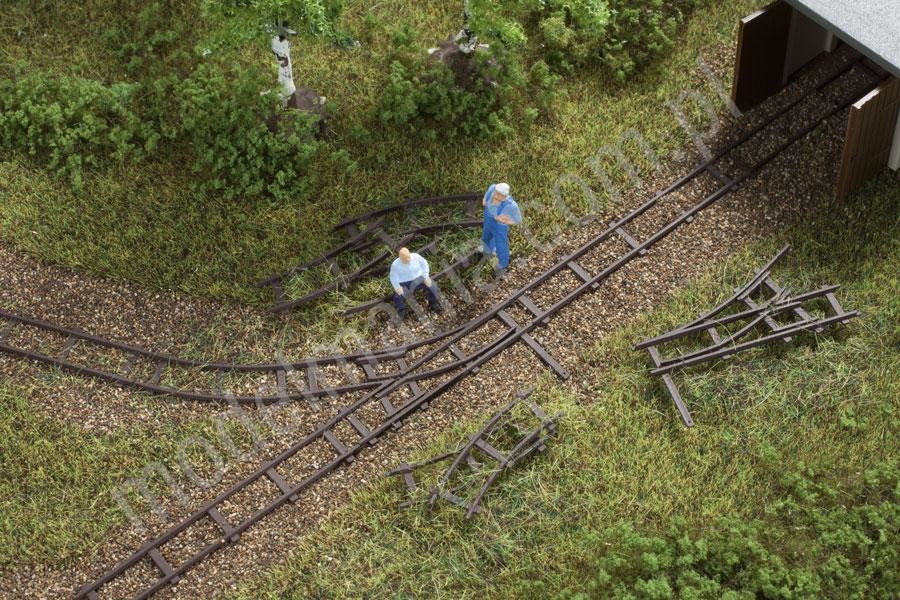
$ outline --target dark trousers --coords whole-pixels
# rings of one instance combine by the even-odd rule
[[[432,280],[432,287],[426,286],[423,279],[417,278],[418,279],[399,283],[404,290],[404,294],[402,295],[395,292],[393,296],[393,302],[398,312],[403,312],[406,306],[405,295],[416,292],[421,289],[425,289],[427,294],[428,301],[430,306],[436,306],[439,302],[436,294],[437,290],[437,284]]]

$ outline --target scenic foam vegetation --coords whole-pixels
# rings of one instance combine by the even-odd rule
[[[559,439],[549,444],[549,450],[501,479],[491,491],[482,517],[466,522],[463,511],[442,505],[431,515],[424,508],[396,509],[408,493],[395,477],[363,493],[318,532],[302,539],[289,562],[248,583],[236,598],[378,597],[531,598],[889,598],[898,587],[900,516],[900,439],[898,435],[900,282],[898,278],[900,221],[896,209],[900,191],[895,179],[887,175],[867,187],[849,203],[784,236],[794,245],[773,276],[779,283],[797,291],[840,280],[843,304],[858,308],[865,316],[840,333],[809,336],[787,346],[753,351],[713,366],[689,370],[676,378],[698,425],[685,430],[659,380],[648,375],[646,351],[633,351],[633,343],[690,320],[722,300],[770,258],[781,242],[768,240],[730,258],[648,315],[584,352],[592,371],[579,377],[594,382],[574,393],[547,379],[535,397],[548,412],[564,412]],[[479,423],[461,424],[413,459],[423,459],[444,451],[479,427]]]
[[[315,256],[335,244],[330,227],[348,216],[407,199],[480,189],[490,181],[514,180],[516,197],[547,200],[560,174],[579,174],[613,207],[590,163],[595,151],[632,129],[640,132],[663,160],[690,140],[665,103],[689,88],[719,97],[698,58],[715,62],[733,42],[736,21],[761,5],[756,0],[471,0],[471,25],[491,48],[478,57],[471,86],[455,87],[452,73],[426,58],[425,52],[462,28],[462,2],[329,0],[12,2],[0,5],[0,241],[34,257],[88,274],[220,301],[263,306],[271,298],[253,282]],[[541,380],[536,397],[547,410],[566,412],[557,441],[493,487],[482,516],[469,523],[456,511],[397,510],[406,493],[395,479],[361,491],[321,528],[297,540],[294,553],[264,573],[252,573],[235,599],[333,597],[670,598],[884,598],[900,588],[898,423],[900,321],[900,186],[895,175],[883,174],[842,205],[831,206],[813,221],[748,247],[707,271],[660,306],[583,351],[583,385]],[[97,435],[36,405],[46,390],[77,378],[45,370],[28,379],[24,365],[13,382],[0,382],[0,570],[73,567],[94,556],[127,523],[111,492],[154,460],[175,468],[180,441],[195,435],[215,439],[212,422],[200,417]],[[794,247],[775,277],[792,290],[839,282],[842,303],[863,315],[844,329],[692,371],[678,381],[699,425],[686,431],[634,341],[690,319],[723,297],[786,240]],[[327,97],[327,134],[316,136],[313,119],[284,113],[277,102],[275,63],[259,25],[275,14],[295,14],[292,56],[295,82]],[[278,329],[283,341],[296,323],[318,332],[335,328],[343,294],[333,294]],[[479,426],[479,421],[458,423],[411,460],[440,453]],[[318,268],[291,280],[288,292],[295,297],[321,285],[330,275]],[[529,225],[539,238],[550,238],[565,217],[550,209]],[[381,280],[349,292],[357,299],[386,293]],[[700,106],[686,105],[687,117],[701,125],[707,117]],[[514,254],[531,252],[526,239],[513,235]],[[266,125],[274,113],[283,118],[276,134]],[[249,446],[244,430],[234,425],[233,438]],[[636,164],[644,159],[639,148],[625,147]],[[146,515],[151,509],[135,495],[129,499]]]

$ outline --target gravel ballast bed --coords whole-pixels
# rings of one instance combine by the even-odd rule
[[[577,391],[582,351],[599,337],[616,329],[641,311],[650,308],[707,267],[750,242],[821,208],[812,202],[831,189],[842,145],[844,121],[836,116],[815,134],[815,141],[800,142],[735,193],[729,195],[607,280],[597,292],[583,296],[534,335],[573,376],[568,385]],[[216,554],[158,597],[184,598],[209,597],[226,589],[235,589],[243,578],[288,555],[298,535],[308,531],[346,500],[353,488],[372,482],[460,419],[476,419],[506,403],[515,392],[531,384],[543,366],[528,349],[519,343],[434,402],[431,408],[408,420],[403,427],[304,494],[298,503],[280,510],[245,534],[238,543]],[[171,294],[146,294],[125,285],[89,280],[61,269],[38,264],[8,249],[0,248],[0,260],[13,266],[0,275],[0,302],[20,312],[162,350],[191,342],[184,332],[217,321],[239,321],[252,332],[241,352],[259,352],[257,343],[271,329],[259,311],[216,305]],[[216,414],[223,408],[147,396],[102,383],[66,378],[53,388],[63,409],[51,411],[62,418],[84,419],[86,429],[103,431],[106,421],[176,420]],[[606,227],[601,223],[623,214],[696,164],[697,155],[672,162],[625,195],[625,201],[593,224],[568,231],[552,249],[516,264],[507,280],[488,297],[476,295],[476,302],[461,309],[454,322],[462,322],[522,285]],[[134,551],[148,536],[127,526],[97,556],[74,570],[26,569],[0,577],[0,587],[13,597],[61,597]],[[256,459],[230,463],[223,481],[209,489],[190,489],[189,507],[178,506],[170,497],[164,501],[170,517],[148,525],[157,534],[258,466]],[[296,406],[298,429],[273,438],[260,458],[272,456],[325,418],[304,404]],[[18,380],[41,375],[42,369],[1,358],[0,369]],[[799,91],[796,84],[740,123],[744,129]],[[664,224],[665,214],[645,219],[630,232],[639,239]],[[707,181],[698,193],[677,198],[679,209],[692,204],[711,183]],[[802,117],[823,112],[820,105],[812,103],[799,111]],[[728,67],[729,51],[715,61],[720,70]],[[251,504],[262,502],[263,489],[246,499]],[[447,314],[435,320],[448,328],[452,323]],[[210,342],[211,346],[227,347],[224,340]],[[726,126],[722,136],[739,135]],[[412,324],[414,334],[425,331],[421,325]],[[247,409],[256,421],[262,420],[255,410]],[[123,578],[122,586],[135,583]]]

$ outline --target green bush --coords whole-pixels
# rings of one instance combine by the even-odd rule
[[[524,0],[514,3],[501,3],[496,0],[471,0],[472,28],[482,40],[512,48],[523,46],[530,38],[532,53],[560,70],[569,71],[576,67],[592,64],[602,65],[615,78],[622,80],[663,52],[672,47],[675,33],[687,14],[699,4],[699,0]]]
[[[108,86],[93,80],[74,77],[52,78],[37,73],[23,78],[0,82],[0,149],[21,152],[70,180],[74,187],[81,188],[84,170],[113,162],[137,164],[158,158],[159,143],[170,140],[173,147],[186,147],[199,189],[221,193],[228,198],[247,195],[269,195],[280,199],[304,189],[309,161],[321,145],[312,138],[310,119],[301,114],[282,115],[292,121],[288,127],[283,123],[276,135],[267,130],[266,120],[279,108],[276,95],[260,95],[267,85],[251,70],[229,73],[219,66],[203,63],[181,82],[174,77],[161,79],[149,84],[119,83]]]
[[[524,45],[528,39],[522,24],[514,18],[518,3],[502,2],[498,0],[469,0],[470,22],[470,29],[480,37],[493,42],[498,42],[508,48],[516,48]]]
[[[119,16],[114,25],[103,30],[101,37],[122,74],[130,80],[143,82],[148,84],[165,75],[190,73],[193,62],[192,47],[196,40],[196,32],[192,30],[202,18],[195,3],[176,0],[160,0],[149,2],[133,0],[120,0],[115,10]]]
[[[529,25],[528,31],[551,65],[566,70],[593,63],[601,64],[618,79],[622,80],[656,56],[672,47],[674,34],[686,15],[698,4],[698,0],[527,0],[520,5],[518,18]]]
[[[585,589],[569,590],[569,598],[734,598],[886,598],[900,589],[900,545],[896,544],[900,529],[900,506],[898,502],[898,462],[880,464],[862,474],[857,490],[835,489],[823,481],[825,476],[801,465],[799,471],[782,475],[779,484],[784,498],[769,507],[766,522],[722,518],[705,532],[693,531],[680,519],[663,535],[642,534],[629,524],[600,533],[588,533],[589,545],[596,550],[586,567],[591,577]]]
[[[479,51],[470,59],[474,61],[473,75],[470,82],[458,82],[450,68],[441,62],[431,59],[422,51],[411,48],[396,55],[390,64],[390,76],[377,105],[378,117],[384,124],[418,134],[431,141],[441,136],[451,139],[458,137],[490,137],[510,132],[513,113],[509,103],[510,97],[523,87],[525,79],[513,57],[504,51]]]
[[[251,70],[227,73],[224,68],[211,64],[202,64],[178,88],[179,128],[191,150],[192,170],[198,177],[197,185],[200,189],[221,193],[227,198],[266,195],[281,199],[303,192],[308,182],[307,172],[311,159],[323,144],[312,138],[312,118],[304,113],[283,110],[279,114],[281,120],[277,133],[270,132],[265,121],[277,110],[279,100],[276,94],[259,94],[266,87],[261,75]]]
[[[96,81],[75,77],[49,77],[39,72],[11,80],[0,81],[0,148],[25,153],[57,173],[68,177],[74,186],[81,187],[83,169],[113,161],[121,163],[127,160],[140,161],[155,151],[161,137],[152,125],[143,121],[133,108],[138,85],[121,83],[108,86]]]
[[[541,60],[534,63],[529,70],[529,82],[530,86],[528,92],[529,96],[534,102],[537,108],[526,109],[532,111],[540,111],[547,115],[553,114],[554,105],[563,100],[567,95],[560,83],[563,77],[553,72],[547,63]]]
[[[115,162],[135,165],[167,156],[191,166],[196,188],[230,197],[264,195],[277,198],[304,191],[310,159],[323,144],[313,139],[311,121],[303,114],[280,114],[282,125],[274,135],[267,129],[267,121],[280,110],[276,94],[260,94],[273,86],[272,78],[236,63],[230,54],[199,56],[195,47],[202,44],[195,28],[201,17],[199,4],[164,0],[145,2],[129,0],[116,4],[101,0],[93,7],[102,14],[121,11],[121,15],[98,36],[117,69],[109,78],[122,81],[110,84],[92,79],[73,77],[49,77],[42,71],[25,71],[0,82],[0,152],[22,152],[80,188],[85,170]],[[309,16],[310,23],[337,15],[339,2],[305,2],[323,13]]]

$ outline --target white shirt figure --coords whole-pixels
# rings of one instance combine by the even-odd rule
[[[410,282],[421,278],[426,286],[431,287],[430,271],[428,262],[420,254],[413,252],[407,252],[409,255],[409,263],[404,261],[402,256],[395,259],[392,263],[389,276],[390,282],[395,291],[401,288],[401,284]]]
[[[293,95],[296,89],[293,79],[291,59],[290,56],[290,46],[287,37],[281,37],[276,35],[272,38],[271,45],[271,50],[275,56],[279,66],[278,73],[278,78],[283,90],[282,96],[285,101]]]

